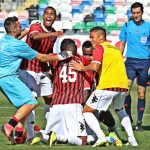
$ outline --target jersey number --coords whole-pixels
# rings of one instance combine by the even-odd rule
[[[67,66],[63,66],[63,67],[59,75],[59,78],[62,78],[62,83],[67,83],[68,81],[71,82],[75,82],[77,77],[77,73],[70,68],[68,68],[68,73],[67,70]]]

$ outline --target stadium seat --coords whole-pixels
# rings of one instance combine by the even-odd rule
[[[39,8],[45,8],[49,5],[47,3],[39,3]]]
[[[104,27],[105,29],[106,25],[106,23],[104,22],[99,21],[101,22],[96,22],[96,26]]]
[[[82,8],[83,10],[85,6],[91,6],[92,4],[92,0],[82,0],[81,4],[80,5]]]
[[[71,0],[71,5],[74,6],[79,6],[81,4],[82,0]]]
[[[72,6],[68,4],[64,3],[62,4],[60,4],[59,7],[59,12],[62,12],[60,13],[65,12],[72,12]]]
[[[1,11],[0,14],[0,21],[1,19],[4,20],[8,17],[8,13],[4,11]]]
[[[73,29],[77,30],[75,29],[80,30],[84,30],[85,28],[85,23],[81,21],[82,22],[77,22],[73,27]]]
[[[71,4],[71,0],[60,0],[60,4]]]
[[[29,28],[29,20],[20,20],[21,27],[24,28]]]
[[[126,14],[127,12],[127,7],[122,5],[123,6],[119,5],[117,7],[115,6],[116,10],[115,13],[117,14],[121,14],[119,13],[123,14]]]
[[[110,5],[108,5],[106,6],[105,4],[105,15],[110,14],[115,14],[115,7]]]
[[[4,27],[4,20],[0,19],[0,27]]]
[[[104,4],[103,2],[104,8],[107,4],[107,6],[114,6],[114,0],[104,0]]]
[[[88,22],[93,22],[95,17],[94,14],[89,14],[84,17],[84,21],[85,23]]]
[[[8,13],[8,17],[13,17],[14,16],[18,17],[19,15],[17,11],[12,11]]]
[[[115,23],[117,20],[116,14],[108,14],[105,19],[105,22],[107,25]]]
[[[77,14],[82,12],[82,8],[79,4],[79,6],[73,6],[72,9],[72,15],[73,17],[75,13],[76,14],[77,12]]]
[[[62,25],[62,21],[58,21],[56,20],[53,25],[54,29],[57,30],[62,30],[63,29]]]
[[[94,10],[94,18],[95,16],[94,20],[95,22],[99,22],[102,21],[103,22],[105,18],[103,10]]]
[[[73,15],[72,18],[72,23],[74,26],[75,23],[83,21],[83,14],[81,13],[77,13]]]
[[[20,14],[19,12],[18,19],[22,19],[23,20],[24,19],[25,20],[29,19],[29,15],[28,11],[22,11]]]
[[[70,21],[72,20],[72,14],[69,12],[62,12],[61,15],[61,21],[67,20]]]
[[[73,29],[73,26],[71,21],[69,20],[65,20],[63,21],[62,22],[62,29],[66,29],[70,30]]]
[[[96,22],[87,22],[84,29],[85,32],[89,32],[91,28],[95,27],[97,25]]]
[[[115,7],[121,6],[125,6],[126,2],[126,0],[115,0],[114,3]]]
[[[117,19],[117,23],[120,28],[124,23],[128,21],[128,16],[125,14],[118,14],[116,15]]]
[[[82,11],[82,13],[84,17],[89,14],[93,13],[93,7],[91,6],[86,5],[86,7],[85,5]]]
[[[74,33],[74,30],[66,29],[68,30],[64,30],[64,34],[67,35],[74,35],[75,31]]]

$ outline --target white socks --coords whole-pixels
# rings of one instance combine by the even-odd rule
[[[82,145],[82,140],[78,137],[74,137],[76,136],[72,137],[70,137],[72,136],[68,137],[68,143],[74,145],[78,145],[78,146]]]
[[[98,120],[96,118],[93,113],[87,112],[82,114],[84,115],[82,116],[84,116],[86,122],[89,126],[95,133],[99,139],[106,137],[105,136],[103,132],[100,127]]]
[[[134,137],[132,126],[130,120],[128,116],[126,117],[124,117],[121,122],[121,123],[125,130],[129,138],[130,137]]]

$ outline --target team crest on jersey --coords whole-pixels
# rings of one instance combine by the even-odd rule
[[[81,133],[82,132],[85,130],[85,125],[81,122],[79,121]]]
[[[94,93],[94,95],[91,103],[95,103],[99,100],[98,99]]]

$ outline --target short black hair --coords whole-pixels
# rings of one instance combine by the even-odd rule
[[[93,47],[91,42],[89,41],[85,41],[82,45],[82,50],[86,48],[90,48]]]
[[[140,8],[143,14],[144,9],[143,4],[139,2],[136,2],[132,4],[131,7],[131,11],[132,13],[132,9],[140,7]]]
[[[91,27],[90,32],[97,31],[95,32],[102,31],[102,34],[103,32],[105,39],[106,37],[106,29],[102,27],[98,26],[92,28]]]
[[[6,33],[11,33],[12,31],[12,25],[14,25],[18,20],[19,19],[15,16],[11,17],[9,17],[5,19],[4,23],[4,27],[6,31]]]
[[[56,14],[56,9],[54,7],[50,6],[46,7],[44,10],[44,14],[47,9],[52,9],[54,12],[56,17],[57,12]]]
[[[77,53],[77,46],[74,40],[70,39],[71,38],[65,38],[67,39],[63,39],[62,43],[61,41],[61,46],[60,47],[61,51],[72,51],[74,54]]]

